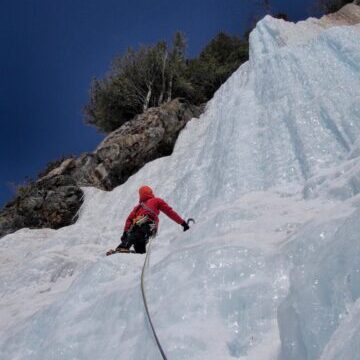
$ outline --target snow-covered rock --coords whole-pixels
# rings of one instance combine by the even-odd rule
[[[172,155],[149,163],[123,185],[108,193],[91,188],[84,189],[85,199],[76,224],[59,230],[21,230],[0,240],[0,359],[84,359],[161,359],[144,314],[139,279],[144,256],[123,254],[105,258],[104,251],[118,243],[125,217],[137,200],[137,187],[146,183],[183,215],[194,217],[198,222],[185,234],[177,225],[162,218],[159,235],[154,242],[144,282],[150,311],[160,340],[169,359],[326,360],[332,359],[355,360],[359,355],[360,241],[360,198],[357,190],[348,191],[352,176],[360,166],[359,148],[360,130],[360,27],[352,25],[357,21],[334,23],[328,19],[325,27],[312,19],[295,25],[266,17],[251,34],[251,58],[218,91],[199,120],[190,121],[179,137]],[[354,4],[346,8],[358,12]]]

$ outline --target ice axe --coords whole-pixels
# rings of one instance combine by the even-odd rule
[[[195,220],[193,218],[189,218],[186,222],[189,227],[190,223],[194,223],[195,225]]]
[[[181,225],[182,227],[183,225],[183,230],[186,231],[188,231],[190,228],[190,226],[189,226],[191,222],[195,223],[195,220],[191,218],[190,218],[186,221],[184,220]]]

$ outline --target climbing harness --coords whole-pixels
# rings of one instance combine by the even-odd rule
[[[133,220],[133,225],[141,226],[142,225],[150,221],[151,221],[149,217],[146,215],[141,215],[137,217]]]
[[[140,206],[154,216],[155,220],[157,216],[158,215],[154,212],[156,211],[154,211],[143,202],[142,203],[141,201]]]

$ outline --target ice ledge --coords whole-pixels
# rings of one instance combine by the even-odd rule
[[[292,45],[298,45],[303,44],[314,38],[327,29],[337,26],[360,26],[360,6],[353,4],[348,4],[337,12],[329,15],[326,15],[319,19],[314,18],[310,18],[304,21],[300,21],[296,23],[288,22],[281,19],[276,19],[268,15],[260,21],[250,35],[250,58],[253,59],[259,56],[271,53],[282,47]]]

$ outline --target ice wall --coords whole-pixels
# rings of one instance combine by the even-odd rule
[[[278,309],[278,316],[282,341],[281,359],[289,360],[294,359],[354,359],[358,357],[359,343],[359,325],[357,324],[360,292],[360,243],[359,239],[360,229],[359,219],[360,209],[358,209],[345,218],[318,223],[314,221],[311,227],[307,227],[287,245],[288,255],[292,256],[293,266],[290,275],[290,285],[289,293]]]
[[[140,296],[139,277],[144,257],[140,255],[118,255],[106,258],[104,251],[118,244],[124,220],[136,202],[138,185],[147,183],[185,217],[194,216],[198,223],[186,234],[178,226],[163,217],[158,237],[155,241],[146,278],[146,291],[154,323],[169,359],[204,359],[293,360],[355,359],[359,349],[359,278],[360,260],[358,219],[359,209],[358,186],[360,118],[360,30],[355,20],[337,22],[328,18],[292,24],[266,17],[251,34],[251,58],[217,92],[201,118],[192,120],[181,134],[172,155],[149,163],[123,185],[107,193],[92,188],[84,189],[86,195],[77,224],[58,230],[23,230],[0,239],[0,359],[84,359],[161,359],[146,322]]]

